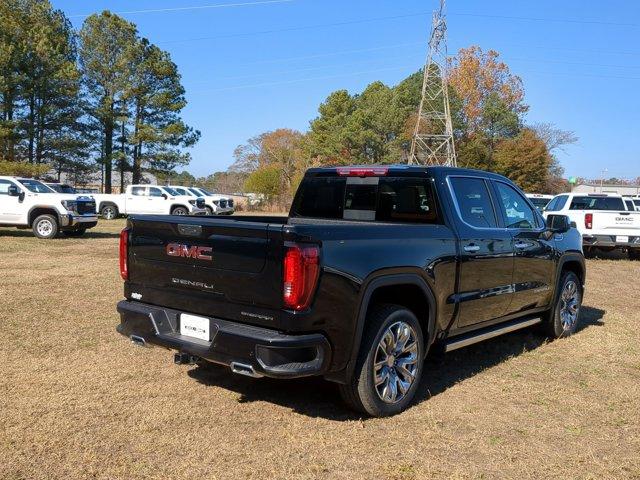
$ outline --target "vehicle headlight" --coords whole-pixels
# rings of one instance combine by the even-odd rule
[[[73,200],[62,200],[61,203],[68,211],[75,212],[77,211],[77,202]]]
[[[195,205],[196,204],[196,200],[188,200],[191,205]]]

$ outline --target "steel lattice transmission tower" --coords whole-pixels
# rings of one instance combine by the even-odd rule
[[[416,125],[412,139],[409,161],[410,164],[456,166],[456,158],[447,84],[447,52],[446,33],[445,0],[441,0],[439,10],[433,13],[431,34],[429,42],[429,50],[424,70],[422,94]]]

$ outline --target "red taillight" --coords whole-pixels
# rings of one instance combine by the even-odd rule
[[[308,307],[317,283],[319,271],[319,248],[316,246],[307,246],[294,244],[287,246],[284,262],[283,283],[283,299],[286,307],[296,310],[302,310]]]
[[[119,252],[119,256],[120,274],[123,280],[128,280],[128,244],[129,230],[130,229],[126,228],[121,231],[120,235]]]
[[[388,171],[388,167],[366,167],[362,168],[342,167],[337,167],[337,171],[338,175],[343,176],[354,176],[361,177],[378,176],[382,176],[387,175]]]
[[[586,213],[584,218],[585,226],[586,229],[592,229],[593,225],[593,214],[591,213]]]

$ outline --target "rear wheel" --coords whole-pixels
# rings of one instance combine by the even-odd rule
[[[636,249],[638,248],[634,249],[629,249],[628,252],[628,258],[631,260],[636,261],[640,260],[640,249]]]
[[[422,372],[425,348],[421,326],[412,312],[400,306],[388,304],[376,307],[368,317],[367,323],[353,376],[346,385],[340,385],[340,391],[344,400],[351,408],[375,417],[394,415],[404,410],[414,398]]]
[[[558,338],[570,336],[576,331],[582,300],[582,288],[580,280],[574,272],[568,271],[563,272],[555,305],[544,325],[545,334],[553,338]]]
[[[178,206],[180,207],[175,207],[171,212],[172,215],[183,216],[188,215],[188,212],[186,208],[184,207]]]
[[[45,214],[37,217],[33,222],[32,229],[36,237],[42,239],[51,239],[56,237],[58,233],[59,228],[57,219],[53,215]]]
[[[101,215],[104,219],[108,220],[112,220],[118,217],[119,213],[118,208],[114,205],[106,205],[102,207],[101,211]]]

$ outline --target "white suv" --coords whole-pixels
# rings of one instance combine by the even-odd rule
[[[556,196],[545,207],[544,216],[551,214],[560,214],[569,216],[570,220],[576,223],[577,228],[582,235],[585,254],[596,248],[606,251],[617,249],[627,249],[630,259],[640,259],[640,212],[628,210],[623,197],[618,195],[568,193]]]
[[[56,237],[60,231],[67,236],[80,236],[97,224],[96,205],[94,199],[84,196],[68,194],[59,194],[43,183],[34,179],[4,176],[0,176],[0,226],[10,226],[20,228],[31,228],[36,237],[44,239],[50,239]]]
[[[234,213],[234,209],[233,200],[225,196],[211,193],[201,188],[197,187],[172,186],[170,187],[182,195],[188,196],[194,198],[203,198],[205,202],[205,206],[208,215],[230,215]]]

